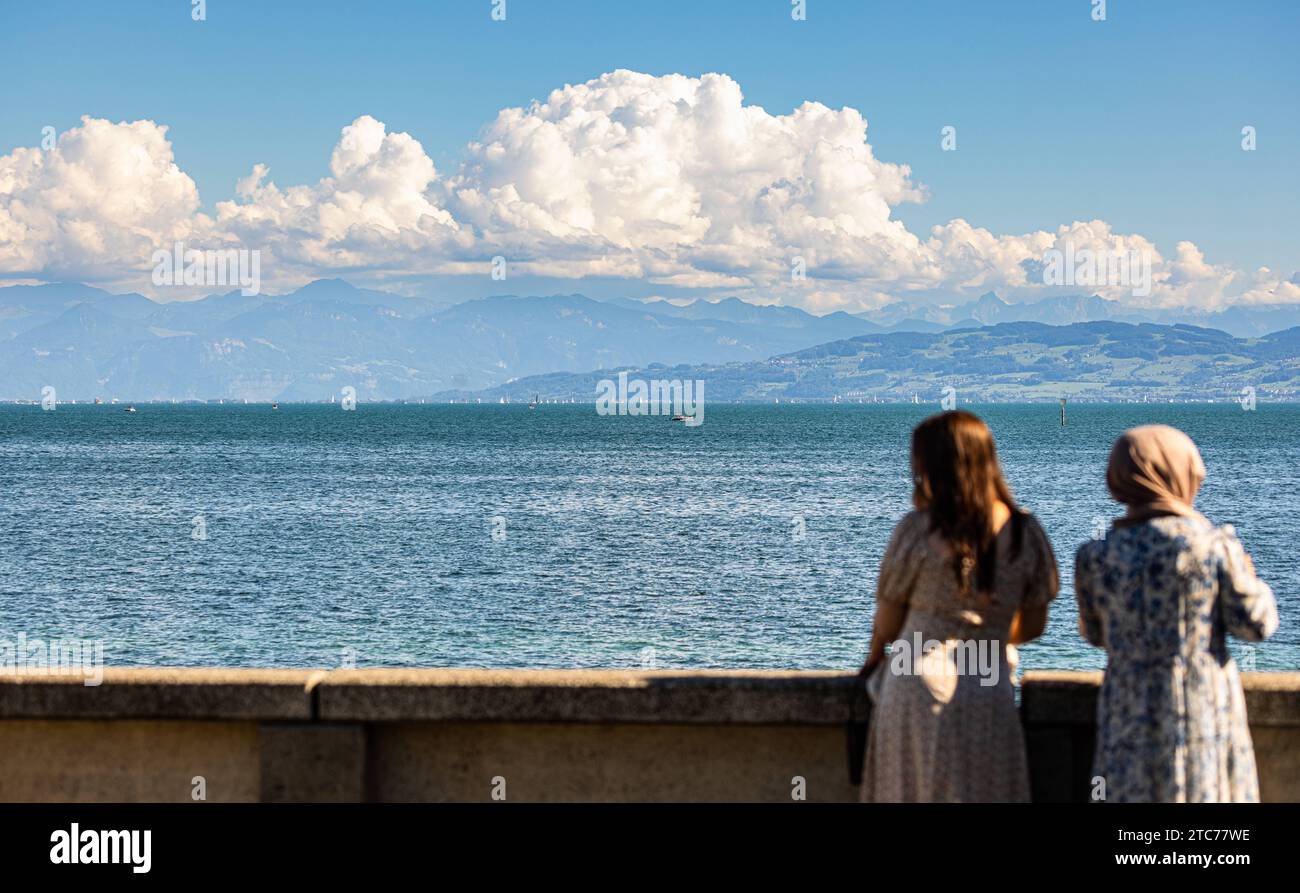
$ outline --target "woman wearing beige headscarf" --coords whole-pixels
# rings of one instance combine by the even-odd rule
[[[1106,481],[1111,495],[1128,509],[1103,539],[1082,545],[1077,554],[1075,582],[1082,632],[1089,642],[1107,649],[1108,662],[1098,707],[1098,734],[1094,768],[1094,795],[1119,802],[1255,802],[1259,797],[1253,750],[1238,671],[1224,643],[1228,633],[1253,642],[1269,637],[1279,625],[1272,589],[1255,576],[1253,565],[1230,526],[1216,527],[1192,507],[1206,470],[1196,446],[1184,433],[1166,426],[1152,425],[1130,429],[1113,445]]]

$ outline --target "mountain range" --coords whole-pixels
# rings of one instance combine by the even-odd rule
[[[0,291],[0,399],[35,399],[46,385],[54,386],[60,398],[325,400],[351,385],[361,400],[399,399],[451,388],[482,388],[541,372],[585,370],[619,364],[748,361],[874,330],[872,323],[842,312],[821,317],[788,308],[758,308],[750,320],[660,313],[577,295],[537,297],[496,296],[452,304],[356,288],[340,280],[319,280],[285,296],[242,296],[238,290],[187,302],[159,303],[138,294],[115,295],[82,285],[13,286]]]
[[[973,301],[949,305],[939,304],[920,305],[904,302],[893,302],[873,311],[859,315],[888,330],[931,331],[1013,322],[1036,322],[1054,325],[1105,321],[1175,325],[1181,324],[1217,329],[1238,337],[1260,336],[1300,325],[1300,305],[1234,305],[1222,310],[1208,311],[1185,308],[1136,308],[1095,295],[1072,295],[1054,296],[1027,303],[1008,303],[990,291]]]
[[[83,284],[12,286],[0,291],[0,399],[36,399],[48,384],[64,399],[169,399],[326,400],[352,385],[361,400],[406,399],[438,394],[466,394],[549,373],[583,374],[595,369],[667,366],[764,367],[771,357],[800,357],[808,349],[861,337],[932,335],[990,325],[1033,322],[1060,325],[1106,321],[1215,324],[1223,337],[1253,337],[1300,324],[1300,307],[1236,307],[1213,315],[1188,311],[1138,311],[1094,295],[1054,297],[1030,304],[1009,304],[990,292],[973,301],[948,305],[889,304],[871,313],[836,312],[818,316],[794,307],[751,304],[735,298],[682,304],[624,299],[597,301],[577,294],[536,297],[495,296],[456,303],[358,288],[340,280],[319,280],[289,294],[244,296],[237,290],[192,301],[161,303],[139,294],[112,294]]]
[[[1062,397],[1091,400],[1171,400],[1222,401],[1241,398],[1250,387],[1257,399],[1295,400],[1300,393],[1300,326],[1260,338],[1236,338],[1222,331],[1191,326],[1097,322],[1052,326],[1028,321],[933,333],[894,333],[859,335],[758,362],[645,367],[531,377],[477,393],[450,392],[434,395],[435,399],[525,400],[537,393],[548,399],[593,401],[599,382],[626,370],[630,379],[704,381],[706,399],[724,402],[791,400],[939,400],[948,387],[963,401],[1028,401]]]

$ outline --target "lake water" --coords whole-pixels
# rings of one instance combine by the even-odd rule
[[[196,406],[144,405],[134,415],[112,406],[0,406],[0,639],[71,637],[102,640],[109,665],[368,666],[851,668],[859,665],[868,639],[877,566],[892,526],[909,507],[908,440],[911,428],[937,406],[709,406],[704,426],[692,429],[662,417],[603,417],[590,405],[395,406]],[[1281,601],[1282,630],[1249,654],[1258,669],[1300,669],[1300,572],[1294,554],[1300,531],[1300,406],[1109,405],[1071,406],[1063,429],[1056,404],[972,407],[991,423],[1016,497],[1039,516],[1055,546],[1064,584],[1044,639],[1021,650],[1028,668],[1097,668],[1104,657],[1077,636],[1071,582],[1074,549],[1117,511],[1105,494],[1103,465],[1113,437],[1135,423],[1164,422],[1185,429],[1200,445],[1210,471],[1199,506],[1215,521],[1232,523]]]

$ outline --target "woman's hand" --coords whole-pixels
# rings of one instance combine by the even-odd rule
[[[1048,605],[1038,605],[1019,608],[1013,616],[1008,636],[1008,644],[1013,645],[1025,644],[1041,636],[1046,628],[1048,613]]]

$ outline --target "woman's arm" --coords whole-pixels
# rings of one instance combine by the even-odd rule
[[[1017,645],[1029,642],[1041,636],[1045,630],[1048,617],[1048,604],[1022,606],[1013,616],[1008,637],[1008,644]]]
[[[920,553],[923,548],[928,531],[921,513],[911,512],[896,525],[881,561],[875,596],[876,604],[871,642],[867,658],[859,672],[863,676],[877,665],[883,657],[886,645],[895,640],[901,630],[919,571]]]
[[[1054,552],[1045,531],[1035,517],[1026,513],[1024,517],[1025,533],[1028,548],[1032,550],[1032,570],[1029,576],[1018,608],[1012,618],[1007,644],[1018,645],[1032,641],[1042,635],[1047,625],[1049,606],[1059,592],[1059,575]]]
[[[860,672],[864,675],[869,672],[883,659],[886,645],[896,640],[902,628],[907,612],[907,605],[894,602],[878,601],[874,617],[871,643],[868,656]]]
[[[1260,641],[1272,635],[1279,625],[1279,616],[1275,597],[1270,587],[1257,577],[1251,558],[1230,528],[1224,528],[1223,549],[1219,570],[1220,609],[1227,632],[1245,641]]]

